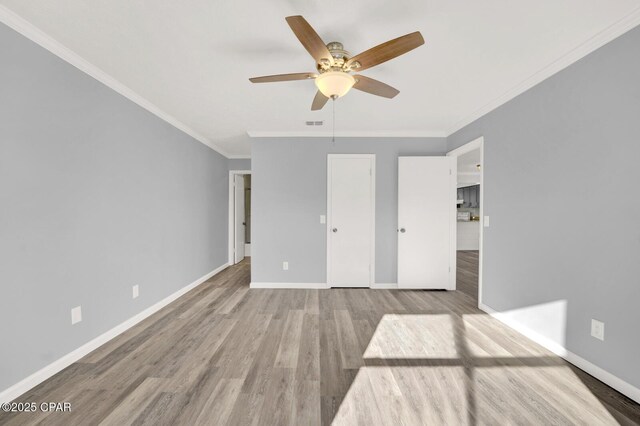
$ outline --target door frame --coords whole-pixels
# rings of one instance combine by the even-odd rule
[[[251,175],[251,170],[229,170],[229,193],[228,216],[228,265],[235,265],[235,257],[234,253],[235,245],[235,200],[234,183],[236,175]]]
[[[480,162],[481,166],[480,171],[480,231],[479,239],[478,292],[478,307],[482,306],[483,294],[483,247],[485,222],[484,209],[484,194],[485,188],[484,173],[485,169],[484,154],[484,137],[481,136],[451,151],[447,152],[447,156],[459,157],[461,155],[467,153],[476,149],[480,149]],[[452,243],[456,248],[457,253],[457,239],[455,233],[453,236]]]
[[[376,247],[375,240],[375,232],[376,222],[375,218],[376,202],[376,154],[327,154],[327,196],[326,229],[327,265],[326,276],[327,287],[332,288],[332,283],[330,282],[331,272],[331,260],[330,227],[332,223],[331,189],[332,185],[331,178],[331,163],[332,159],[368,159],[371,163],[371,173],[370,177],[371,187],[371,207],[372,220],[370,234],[371,239],[370,258],[370,276],[369,289],[375,284],[375,251]]]

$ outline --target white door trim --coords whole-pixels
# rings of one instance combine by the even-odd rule
[[[252,170],[229,170],[229,190],[228,213],[228,265],[235,265],[234,247],[235,245],[235,211],[234,188],[235,175],[250,175]]]
[[[375,188],[376,176],[376,154],[327,154],[327,206],[326,235],[327,257],[327,274],[326,279],[327,283],[327,287],[331,288],[331,284],[330,280],[331,274],[331,260],[330,227],[332,222],[331,211],[332,211],[331,204],[331,159],[369,159],[371,162],[371,210],[372,218],[370,234],[371,238],[370,259],[370,279],[369,288],[375,283],[375,230],[376,222],[375,218],[376,194]]]
[[[451,156],[458,157],[463,154],[467,153],[476,149],[480,149],[480,225],[479,248],[479,259],[478,282],[478,306],[480,309],[483,304],[483,266],[484,214],[484,194],[485,190],[484,175],[485,168],[484,155],[484,137],[481,136],[447,153],[446,156]],[[452,241],[457,250],[456,235],[454,233]]]

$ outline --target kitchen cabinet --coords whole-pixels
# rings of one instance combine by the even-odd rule
[[[473,200],[475,208],[479,208],[480,204],[480,189],[479,185],[475,185],[474,188],[474,198]]]
[[[462,199],[464,201],[460,207],[465,208],[480,208],[480,192],[479,185],[475,185],[457,189],[457,198],[458,200]]]
[[[478,221],[471,221],[467,222],[463,221],[457,221],[457,250],[479,250],[480,222]]]
[[[479,206],[479,187],[480,186],[477,185],[470,187],[470,207],[473,208],[478,208]]]

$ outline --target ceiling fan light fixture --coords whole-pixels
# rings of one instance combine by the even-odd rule
[[[339,71],[329,71],[319,75],[315,80],[316,85],[319,91],[328,98],[342,97],[351,89],[356,82],[355,78],[351,75],[345,72]]]
[[[323,41],[310,24],[300,15],[285,17],[287,22],[294,34],[315,61],[315,69],[320,73],[293,73],[255,77],[248,79],[253,83],[263,83],[315,79],[317,90],[311,105],[311,111],[321,110],[325,106],[329,99],[334,99],[346,95],[352,87],[363,92],[390,99],[394,97],[400,92],[391,86],[358,73],[388,61],[406,53],[424,44],[424,39],[418,30],[378,45],[354,56],[350,55],[341,42],[333,41],[327,44]],[[357,74],[351,75],[352,71]]]

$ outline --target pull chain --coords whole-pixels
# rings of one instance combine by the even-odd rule
[[[332,104],[333,117],[332,124],[333,128],[332,133],[332,143],[335,144],[335,97],[333,97],[332,100]]]

